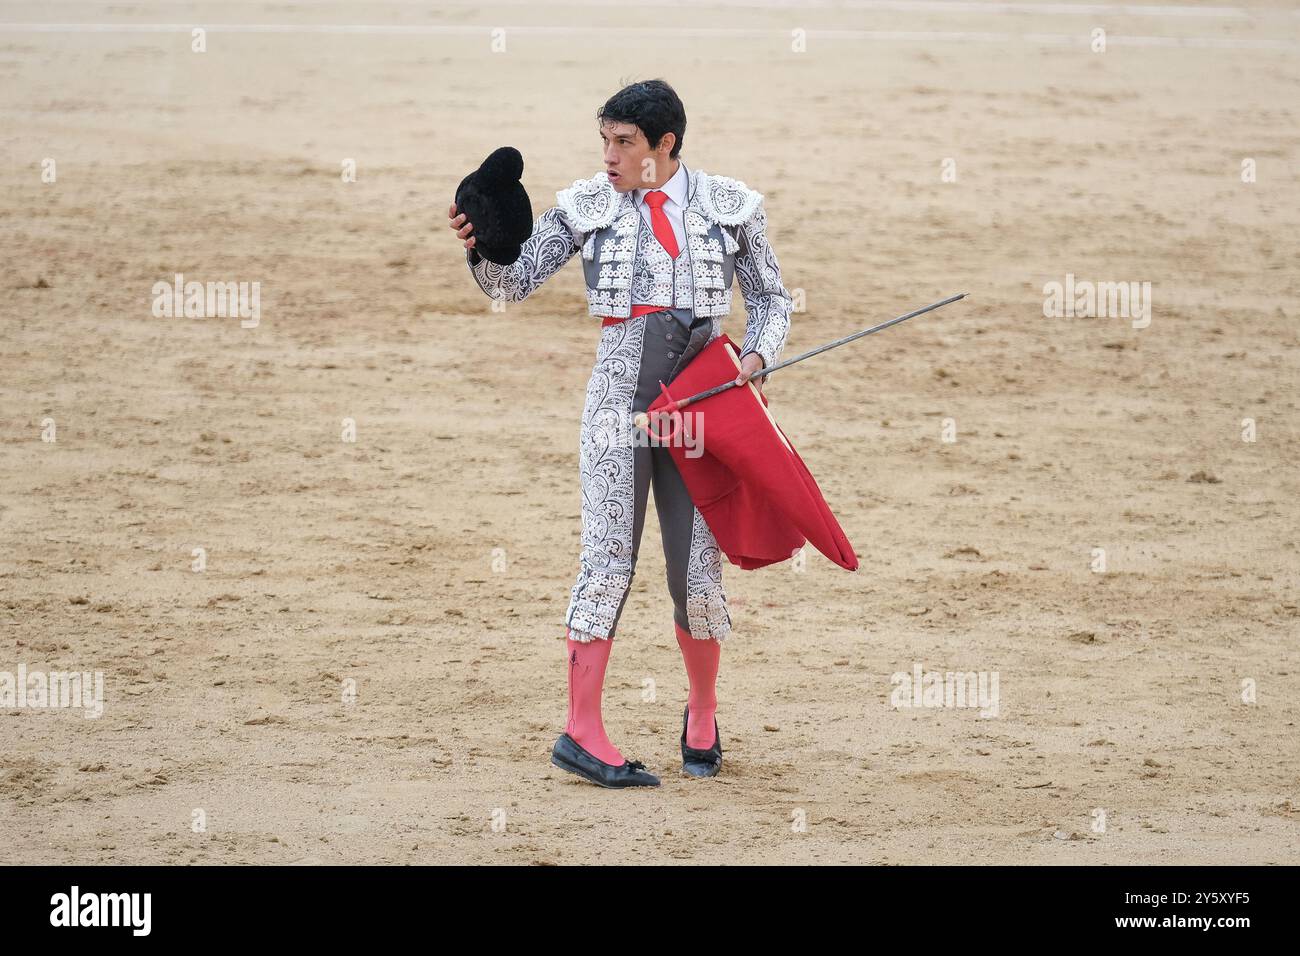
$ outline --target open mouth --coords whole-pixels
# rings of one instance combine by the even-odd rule
[[[616,172],[611,170],[607,170],[607,175],[611,181],[617,181],[619,178],[619,174]]]

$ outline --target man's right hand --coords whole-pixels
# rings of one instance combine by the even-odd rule
[[[464,241],[465,249],[472,249],[475,245],[475,239],[471,234],[473,227],[466,219],[466,214],[457,214],[456,204],[452,202],[449,209],[449,227],[456,231],[457,236]]]

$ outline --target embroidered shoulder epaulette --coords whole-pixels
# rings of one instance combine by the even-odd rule
[[[619,195],[610,181],[606,172],[602,170],[588,180],[575,180],[570,187],[557,191],[556,200],[573,230],[583,234],[612,224],[619,205]]]
[[[748,187],[741,181],[728,177],[708,174],[700,170],[700,204],[710,218],[723,225],[736,225],[746,222],[753,216],[763,199],[763,194]]]

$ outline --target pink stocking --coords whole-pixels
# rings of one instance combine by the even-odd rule
[[[614,766],[622,765],[626,760],[609,740],[603,726],[601,711],[602,692],[606,667],[611,650],[612,639],[597,638],[587,642],[580,642],[567,638],[569,697],[569,710],[565,732],[582,747],[598,759]]]
[[[696,639],[674,622],[674,626],[689,678],[688,717],[686,733],[687,746],[697,749],[710,749],[715,742],[714,721],[717,707],[716,680],[719,668],[721,645],[716,639]]]

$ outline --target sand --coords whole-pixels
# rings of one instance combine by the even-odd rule
[[[7,4],[0,20],[0,224],[5,264],[0,329],[0,670],[102,672],[103,716],[39,706],[0,709],[0,837],[26,863],[1300,863],[1297,294],[1300,290],[1300,17],[1251,2],[1237,18],[1191,2],[1150,16],[1016,5],[709,6],[141,3]],[[959,291],[969,299],[772,377],[770,407],[820,482],[863,562],[850,574],[813,551],[803,565],[724,571],[734,622],[718,682],[724,773],[711,781],[681,777],[678,738],[687,682],[672,628],[654,516],[606,679],[605,722],[614,743],[663,777],[660,789],[601,790],[548,764],[567,706],[563,620],[578,556],[577,429],[598,335],[573,262],[530,299],[493,313],[444,218],[456,183],[497,145],[519,147],[536,214],[561,188],[602,168],[594,110],[625,81],[655,76],[674,83],[689,110],[683,158],[762,190],[787,288],[803,290],[786,356]],[[155,317],[152,287],[174,277],[260,283],[260,319]],[[1044,284],[1067,278],[1152,284],[1150,324],[1119,317],[1044,317]],[[892,706],[893,674],[926,671],[998,674],[998,709]],[[206,53],[190,52],[193,23],[209,24]],[[725,330],[744,335],[739,288]],[[492,53],[489,28],[505,25],[505,51]],[[1088,49],[1093,27],[1107,29],[1106,52]],[[807,52],[791,52],[792,29],[807,29]],[[118,25],[37,30],[17,23]]]

